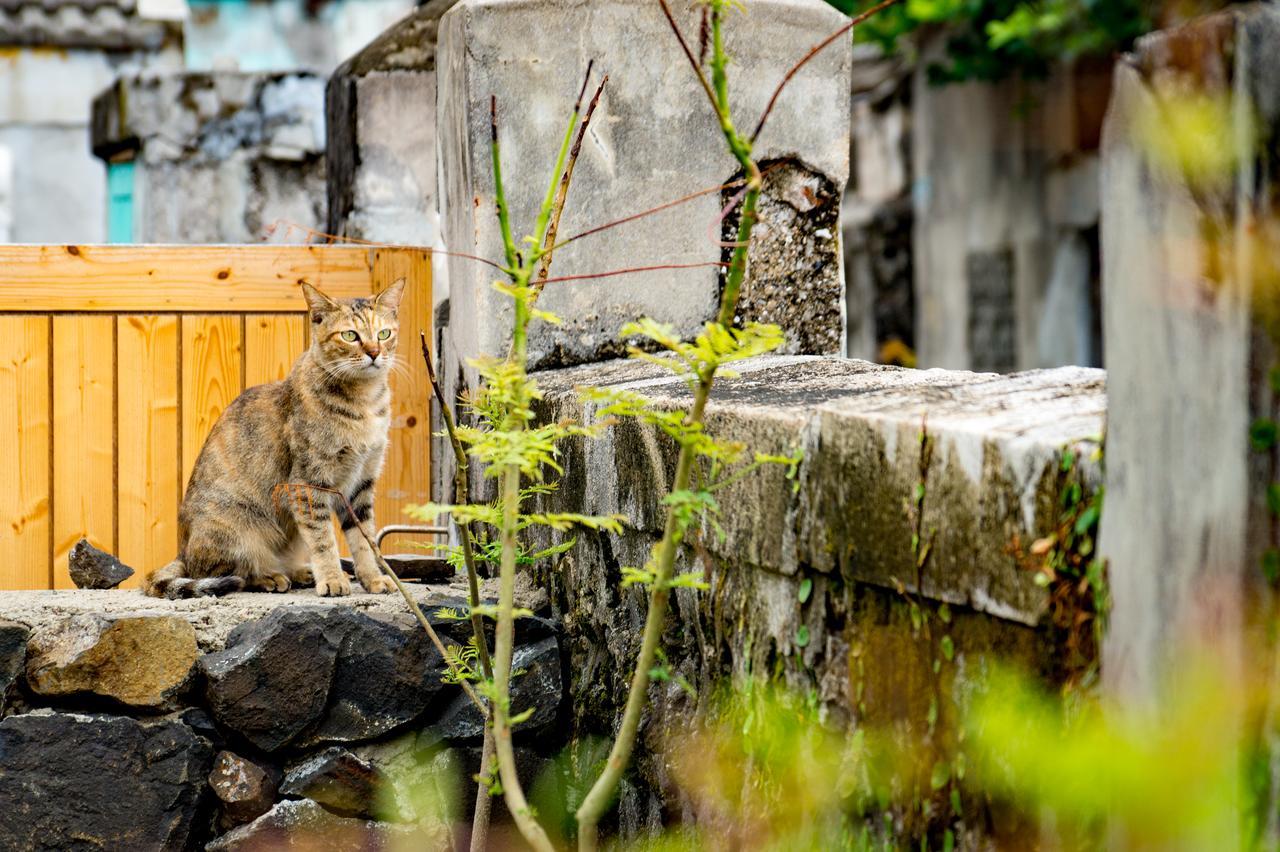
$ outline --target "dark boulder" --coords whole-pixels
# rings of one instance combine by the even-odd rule
[[[81,538],[73,547],[69,554],[69,570],[72,581],[80,589],[111,589],[116,587],[135,573],[134,569],[123,563],[114,556],[93,546],[87,539]]]
[[[129,849],[134,850],[181,850],[193,846],[192,834],[213,756],[208,743],[184,724],[170,720],[146,723],[131,718],[39,711],[0,720],[0,849],[31,850]]]
[[[16,622],[0,621],[0,711],[2,711],[9,692],[25,668],[26,647],[30,634],[29,628]]]
[[[533,714],[515,727],[516,737],[538,733],[548,728],[556,720],[563,694],[559,646],[556,638],[548,637],[534,643],[517,647],[513,655],[511,690],[512,715],[516,716],[532,708]],[[433,736],[452,742],[464,742],[483,738],[484,719],[480,712],[465,695],[459,694],[442,712],[430,731]]]
[[[437,833],[433,842],[427,842],[421,831],[377,822],[336,816],[311,800],[282,800],[264,815],[217,838],[205,847],[206,852],[252,852],[296,850],[308,852],[350,852],[355,849],[364,852],[396,848],[447,848],[448,835]]]
[[[332,608],[308,607],[279,608],[261,619],[239,625],[230,634],[223,650],[203,656],[198,663],[206,679],[205,697],[216,720],[262,750],[270,752],[282,748],[322,717],[326,707],[342,635],[342,620],[328,620]]]
[[[346,817],[376,818],[381,816],[379,810],[393,799],[389,781],[374,766],[341,747],[333,747],[305,758],[288,769],[279,791],[286,796],[306,798],[316,802],[332,813]]]

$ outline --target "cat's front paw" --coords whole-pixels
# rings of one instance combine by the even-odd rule
[[[388,577],[381,575],[376,575],[369,577],[361,578],[361,583],[367,592],[373,594],[383,594],[391,592],[395,590],[394,584]]]
[[[336,577],[322,578],[316,578],[316,595],[321,596],[346,596],[351,594],[352,590],[350,581],[345,575],[340,573]]]

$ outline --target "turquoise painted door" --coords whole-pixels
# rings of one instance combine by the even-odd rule
[[[108,204],[107,219],[108,242],[113,243],[133,243],[134,191],[135,163],[131,160],[127,161],[109,163],[107,173]]]

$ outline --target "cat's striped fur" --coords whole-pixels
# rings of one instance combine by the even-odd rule
[[[330,513],[338,514],[352,554],[357,578],[366,591],[380,593],[393,590],[339,497],[321,492],[283,494],[278,486],[291,483],[338,489],[346,496],[365,529],[373,529],[374,484],[382,468],[390,413],[389,373],[397,346],[397,315],[404,288],[403,279],[373,298],[336,301],[304,283],[313,341],[283,381],[248,388],[231,403],[216,422],[197,459],[179,513],[179,552],[176,559],[147,578],[146,593],[160,598],[224,594],[244,588],[278,592],[313,581],[318,595],[349,595],[351,584],[340,565]]]

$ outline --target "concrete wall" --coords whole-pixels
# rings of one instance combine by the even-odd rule
[[[753,452],[805,452],[796,480],[789,482],[780,468],[764,469],[718,492],[724,538],[705,527],[697,531],[698,546],[682,549],[676,571],[704,570],[710,591],[676,590],[662,641],[672,668],[696,687],[693,698],[672,681],[652,684],[634,770],[621,794],[619,817],[624,837],[658,827],[664,819],[697,819],[672,792],[663,736],[695,726],[727,677],[762,672],[815,699],[831,723],[906,733],[913,748],[930,739],[929,714],[952,721],[984,668],[1000,659],[1059,680],[1070,662],[1046,615],[1049,594],[1020,560],[1013,545],[1043,536],[1059,524],[1062,454],[1068,447],[1082,459],[1086,493],[1097,486],[1101,473],[1089,459],[1105,415],[1103,372],[1069,367],[1005,377],[955,372],[902,370],[846,359],[775,356],[745,362],[738,378],[719,382],[707,410],[708,429],[716,438],[743,441]],[[653,430],[625,420],[597,440],[567,442],[554,509],[625,514],[629,523],[623,535],[581,533],[569,557],[540,577],[552,587],[553,610],[564,622],[574,737],[609,736],[620,714],[645,613],[643,590],[620,587],[620,566],[644,564],[663,527],[662,506],[674,467],[676,446]],[[591,422],[593,414],[572,389],[582,385],[634,390],[666,407],[689,404],[684,383],[630,360],[538,374],[544,392],[543,416]],[[928,608],[948,602],[956,658],[933,668],[937,654],[912,626],[908,602],[912,597]],[[1009,826],[966,812],[958,848],[985,848]],[[919,528],[932,549],[920,574],[916,574],[909,507],[919,486],[925,494]],[[921,472],[922,423],[932,448]],[[803,582],[812,582],[812,596],[798,594]]]
[[[190,13],[184,24],[185,67],[194,71],[222,71],[267,72],[301,68],[325,75],[414,8],[413,0],[329,0],[320,3],[303,0],[251,0],[229,3],[218,0],[189,0]]]
[[[1107,95],[1108,66],[1084,62],[1059,68],[1045,84],[969,83],[938,87],[927,82],[927,60],[945,45],[942,37],[927,44],[913,80],[914,246],[919,364],[923,366],[1002,371],[1066,364],[1101,365],[1097,298],[1098,130]]]
[[[323,80],[307,73],[250,74],[230,73],[126,76],[100,95],[94,103],[93,147],[104,160],[126,159],[136,162],[132,237],[135,242],[205,243],[277,241],[304,242],[324,227],[325,210]]]
[[[179,57],[172,51],[153,56],[82,49],[22,48],[9,51],[0,61],[6,85],[0,88],[0,143],[11,166],[6,210],[0,216],[11,224],[0,239],[15,242],[103,242],[105,237],[105,173],[102,163],[93,156],[88,140],[91,99],[120,73],[147,63],[161,66],[176,65]]]

